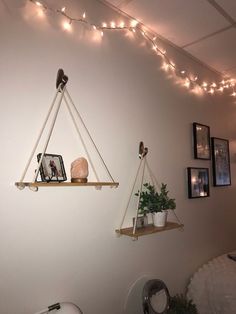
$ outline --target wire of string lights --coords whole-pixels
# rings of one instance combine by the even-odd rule
[[[172,70],[177,76],[181,78],[185,87],[189,89],[193,89],[197,87],[201,91],[213,95],[219,93],[223,93],[225,90],[230,96],[236,97],[235,80],[232,78],[224,78],[217,82],[212,82],[200,81],[199,76],[190,74],[184,69],[179,67],[171,60],[166,51],[161,48],[157,43],[157,36],[145,30],[144,25],[140,23],[136,20],[132,19],[127,23],[123,22],[123,21],[117,24],[113,21],[109,22],[104,22],[99,25],[91,22],[87,19],[85,11],[80,17],[76,18],[69,15],[66,6],[59,9],[54,9],[44,4],[43,2],[34,0],[27,0],[37,6],[41,10],[46,11],[63,16],[65,20],[62,25],[65,30],[70,31],[73,23],[78,23],[85,24],[93,30],[97,31],[102,38],[104,36],[104,32],[109,31],[121,31],[128,30],[134,33],[139,32],[143,37],[149,44],[150,48],[154,51],[156,55],[162,58],[163,62],[162,68],[167,71]]]

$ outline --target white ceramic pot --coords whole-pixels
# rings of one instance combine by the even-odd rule
[[[154,226],[159,227],[164,227],[166,224],[168,211],[167,210],[163,210],[165,211],[154,213],[153,216],[153,220]]]

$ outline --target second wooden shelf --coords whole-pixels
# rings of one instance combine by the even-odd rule
[[[126,235],[126,236],[138,238],[139,236],[143,236],[151,234],[169,230],[173,229],[182,228],[184,227],[184,225],[173,222],[167,222],[166,226],[164,227],[156,227],[151,224],[150,224],[146,227],[136,229],[136,231],[134,235],[133,232],[133,227],[118,229],[115,232],[121,235]]]

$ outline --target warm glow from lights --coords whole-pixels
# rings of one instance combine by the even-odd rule
[[[190,81],[187,77],[184,84],[185,87],[189,88],[190,86]]]
[[[136,27],[138,25],[138,21],[134,20],[132,20],[130,24],[131,27]]]
[[[172,70],[172,72],[176,71],[178,82],[183,85],[191,89],[194,93],[203,94],[205,92],[213,95],[217,91],[224,92],[228,88],[227,94],[236,97],[236,92],[235,88],[236,84],[236,79],[230,78],[222,75],[222,81],[218,81],[212,82],[202,81],[202,77],[198,78],[198,75],[193,72],[192,74],[185,70],[183,65],[182,69],[171,60],[168,54],[159,44],[157,35],[150,30],[144,25],[140,25],[136,19],[131,19],[126,23],[121,20],[118,25],[113,21],[108,23],[104,22],[101,24],[92,23],[87,19],[85,11],[80,18],[75,18],[68,15],[67,8],[64,6],[58,9],[55,9],[44,4],[44,0],[40,1],[32,0],[26,0],[37,6],[36,13],[41,17],[45,17],[47,12],[47,11],[55,15],[60,14],[64,20],[62,24],[63,29],[67,31],[72,31],[72,22],[74,22],[89,26],[90,31],[95,30],[92,37],[101,42],[101,38],[105,35],[103,31],[110,32],[119,30],[130,38],[135,38],[131,33],[139,32],[144,36],[141,46],[144,46],[146,41],[150,49],[153,49],[157,55],[161,57],[163,62],[162,67],[165,71]],[[129,32],[123,32],[123,28],[129,30]]]
[[[115,28],[116,26],[115,22],[112,21],[110,24],[111,28]]]
[[[121,22],[120,22],[119,26],[120,28],[124,28],[125,27],[125,23],[123,21]]]
[[[63,26],[64,30],[69,31],[71,31],[72,28],[71,23],[72,22],[65,21],[63,24]]]
[[[162,66],[162,67],[166,72],[169,68],[169,64],[165,62],[164,62]]]
[[[210,94],[214,94],[214,89],[212,87],[209,91]]]
[[[45,14],[43,10],[41,9],[39,9],[38,12],[38,16],[41,18],[45,17]]]

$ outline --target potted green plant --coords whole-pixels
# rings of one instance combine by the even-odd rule
[[[180,295],[176,295],[170,298],[170,304],[167,314],[198,314],[198,312],[196,306],[193,302],[183,295],[182,294]]]
[[[160,193],[156,190],[155,186],[149,183],[144,183],[143,186],[144,187],[142,191],[135,194],[138,196],[140,192],[139,205],[139,213],[145,215],[148,213],[152,213],[153,215],[153,221],[155,226],[160,227],[164,227],[166,223],[167,217],[168,209],[174,210],[176,208],[176,204],[175,199],[169,197],[167,188],[167,184],[162,183],[160,189]]]

